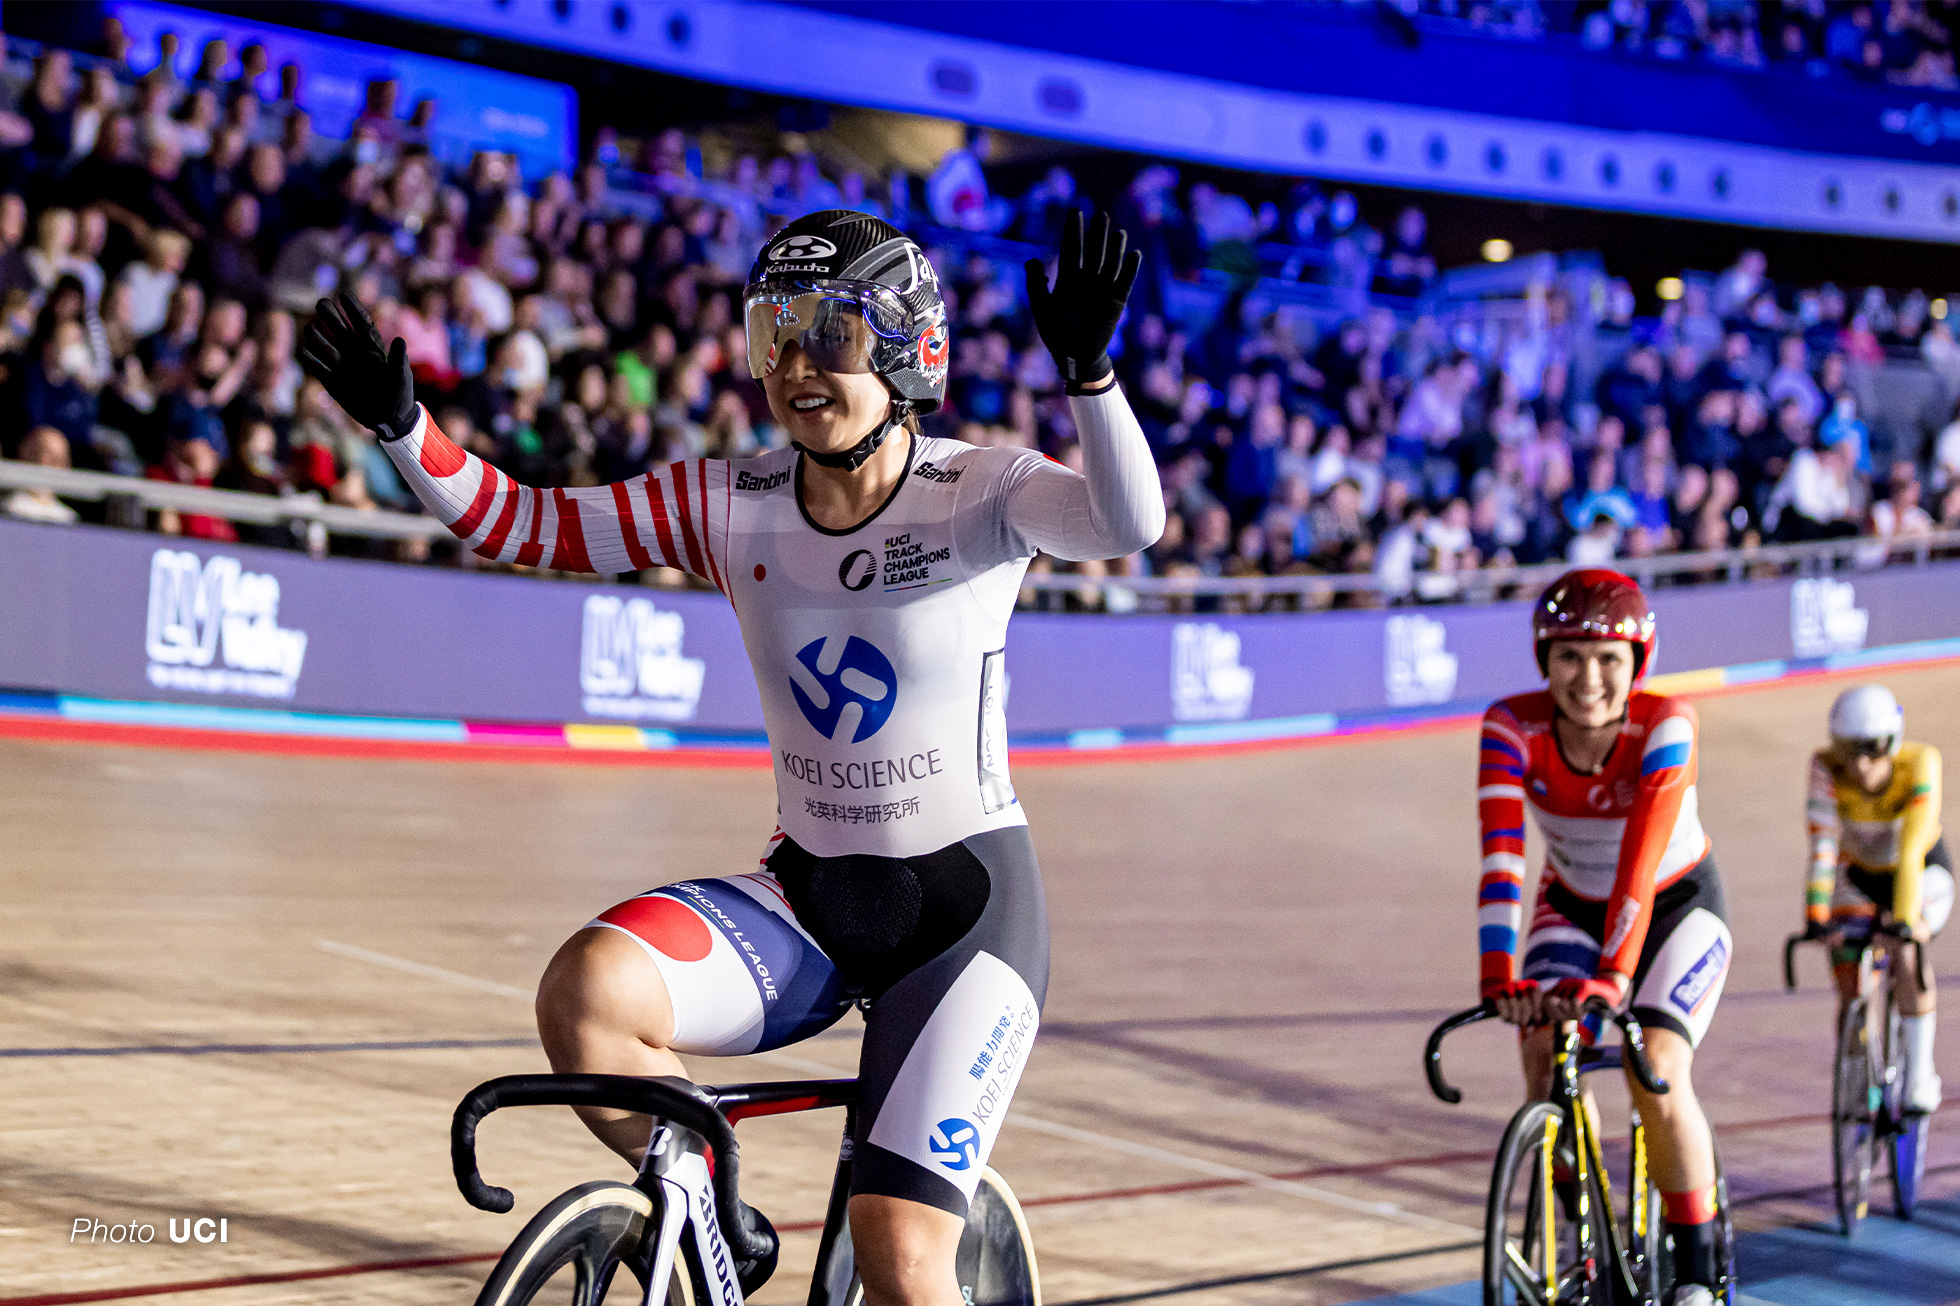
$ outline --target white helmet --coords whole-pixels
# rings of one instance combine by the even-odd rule
[[[1903,728],[1903,710],[1893,693],[1883,685],[1867,684],[1848,689],[1836,699],[1829,713],[1829,730],[1833,740],[1846,741],[1882,740],[1887,742],[1887,751],[1896,755],[1902,742]]]

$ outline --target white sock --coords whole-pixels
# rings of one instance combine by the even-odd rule
[[[1916,1016],[1907,1016],[1902,1019],[1909,1086],[1921,1082],[1936,1073],[1934,1055],[1936,1013],[1928,1013]]]

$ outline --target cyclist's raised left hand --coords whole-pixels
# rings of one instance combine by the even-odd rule
[[[1126,234],[1100,212],[1085,235],[1085,215],[1078,209],[1065,220],[1054,287],[1050,289],[1043,261],[1031,258],[1025,266],[1030,311],[1040,336],[1052,355],[1069,394],[1081,394],[1100,385],[1114,370],[1107,352],[1141,265],[1141,252],[1126,249]]]
[[[303,332],[296,353],[304,368],[320,380],[336,403],[360,424],[375,430],[383,441],[408,436],[418,415],[413,379],[404,340],[397,336],[391,347],[383,342],[370,316],[353,295],[344,293],[335,301],[322,298],[317,304],[314,319]]]

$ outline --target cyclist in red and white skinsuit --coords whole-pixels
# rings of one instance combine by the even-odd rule
[[[1121,556],[1148,546],[1163,531],[1164,503],[1149,445],[1116,382],[1107,351],[1140,262],[1105,216],[1067,226],[1052,290],[1041,261],[1028,264],[1029,311],[1064,383],[1084,470],[1079,474],[1028,449],[983,448],[927,435],[914,420],[944,400],[950,339],[945,302],[923,249],[872,214],[828,209],[797,218],[760,251],[743,295],[749,367],[792,446],[745,459],[691,459],[609,487],[529,488],[450,442],[417,402],[402,340],[385,345],[357,302],[322,303],[302,338],[301,359],[348,412],[375,430],[409,487],[474,552],[520,565],[618,574],[664,563],[712,582],[733,604],[759,690],[777,776],[776,829],[759,863],[664,885],[605,909],[567,940],[539,985],[539,1035],[556,1070],[638,1075],[685,1074],[677,1055],[747,1055],[803,1040],[867,1002],[850,1166],[849,1223],[867,1306],[962,1306],[953,1266],[967,1211],[1035,1037],[1049,969],[1045,901],[1027,824],[1006,768],[1004,636],[1026,566],[1037,549],[1070,560]],[[586,1107],[587,1126],[629,1161],[644,1153],[647,1118]],[[751,1291],[774,1260],[755,1255],[738,1271]]]
[[[1533,608],[1533,637],[1548,689],[1500,700],[1489,709],[1482,725],[1478,787],[1483,856],[1479,901],[1480,989],[1504,1019],[1521,1026],[1528,1092],[1540,1100],[1550,1093],[1554,1023],[1576,1019],[1588,998],[1603,997],[1616,1009],[1630,1005],[1644,1032],[1650,1059],[1671,1090],[1656,1097],[1627,1077],[1653,1146],[1653,1162],[1681,1282],[1675,1303],[1704,1303],[1715,1280],[1713,1142],[1689,1078],[1694,1049],[1708,1028],[1729,968],[1732,947],[1720,883],[1697,808],[1697,715],[1686,701],[1633,688],[1651,665],[1656,641],[1653,616],[1636,582],[1614,571],[1583,568],[1549,586]],[[1548,847],[1520,973],[1516,964],[1525,864],[1524,817],[1528,805]]]

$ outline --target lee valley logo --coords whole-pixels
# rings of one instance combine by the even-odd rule
[[[1864,646],[1869,626],[1869,612],[1858,607],[1853,583],[1825,577],[1795,581],[1791,594],[1791,634],[1794,653],[1799,657],[1816,657],[1857,650]]]
[[[589,595],[584,605],[581,672],[584,712],[591,717],[691,721],[697,708],[705,676],[705,661],[683,656],[684,621],[678,613],[659,610],[650,600],[640,597],[625,600],[609,595]]]
[[[307,634],[277,625],[281,588],[273,575],[245,571],[239,559],[219,554],[206,561],[189,552],[160,549],[152,557],[146,643],[148,680],[156,688],[212,694],[231,694],[288,700],[294,696],[306,649]]]
[[[1247,714],[1253,694],[1254,671],[1240,663],[1241,640],[1238,634],[1212,623],[1180,622],[1174,626],[1171,665],[1171,689],[1174,717],[1180,721],[1239,720]]]
[[[1389,617],[1385,627],[1384,682],[1390,706],[1411,706],[1444,703],[1453,697],[1458,676],[1458,657],[1445,649],[1447,630],[1442,622],[1419,615]]]

